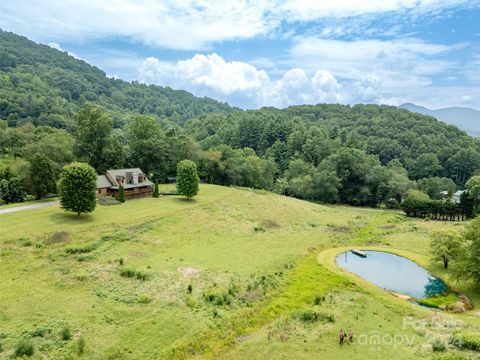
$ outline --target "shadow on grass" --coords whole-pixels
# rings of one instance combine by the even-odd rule
[[[90,223],[94,221],[94,217],[90,214],[82,214],[78,217],[77,214],[66,212],[58,212],[56,213],[55,213],[50,216],[51,220],[55,223],[66,223],[66,222],[74,224],[81,224]]]
[[[194,198],[190,199],[187,198],[182,196],[177,196],[179,197],[175,197],[174,200],[175,202],[188,203],[186,204],[190,203],[193,204],[197,202],[197,199]]]

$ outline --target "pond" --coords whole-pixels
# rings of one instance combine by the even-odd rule
[[[337,265],[384,289],[407,295],[419,299],[427,298],[437,294],[444,294],[448,289],[447,285],[441,280],[435,277],[422,267],[406,258],[391,253],[376,251],[363,251],[366,257],[360,256],[351,252],[344,252],[337,256],[336,261]]]

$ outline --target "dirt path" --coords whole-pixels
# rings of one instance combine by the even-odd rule
[[[0,215],[10,213],[27,210],[41,208],[59,204],[59,201],[48,201],[50,202],[45,202],[34,204],[22,206],[13,207],[4,209],[0,209]]]

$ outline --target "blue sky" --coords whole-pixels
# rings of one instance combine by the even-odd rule
[[[9,0],[0,3],[0,27],[72,54],[102,69],[110,76],[187,90],[199,96],[208,96],[245,108],[268,106],[283,107],[296,104],[333,103],[381,103],[395,105],[412,102],[429,107],[466,106],[480,109],[480,0],[325,0],[319,1],[297,0],[234,1],[146,0],[63,1]]]

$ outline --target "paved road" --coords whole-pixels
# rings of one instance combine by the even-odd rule
[[[45,202],[28,205],[15,207],[0,209],[0,215],[10,213],[27,210],[41,208],[59,204],[59,201],[48,201],[50,202]]]

